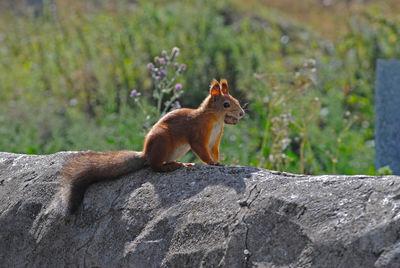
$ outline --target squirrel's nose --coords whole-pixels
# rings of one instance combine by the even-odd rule
[[[240,117],[243,117],[244,113],[242,110],[239,114]]]

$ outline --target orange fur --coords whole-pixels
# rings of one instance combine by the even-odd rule
[[[197,109],[190,109],[186,108],[175,110],[165,115],[153,126],[145,138],[143,152],[124,151],[103,153],[97,152],[82,152],[66,164],[61,174],[62,180],[62,200],[68,212],[73,213],[79,206],[88,185],[97,181],[113,179],[141,168],[147,163],[154,170],[160,172],[172,171],[184,165],[175,161],[190,149],[205,163],[211,165],[219,165],[219,146],[223,131],[224,123],[235,124],[245,114],[239,102],[228,93],[228,85],[226,80],[222,79],[220,83],[214,79],[210,86],[210,94]]]

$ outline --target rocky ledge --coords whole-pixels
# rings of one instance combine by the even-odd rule
[[[249,167],[219,167],[199,165],[182,169],[169,173],[156,173],[147,168],[113,181],[94,184],[87,191],[82,205],[76,215],[64,216],[61,212],[59,189],[60,185],[59,173],[63,165],[74,152],[63,152],[51,155],[22,155],[0,152],[0,262],[2,267],[341,267],[400,267],[400,177],[344,176],[329,175],[323,176],[296,175]]]

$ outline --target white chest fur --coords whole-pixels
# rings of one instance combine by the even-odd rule
[[[211,149],[215,144],[219,135],[222,130],[223,124],[223,122],[218,122],[214,123],[212,130],[210,134],[208,145],[210,151]]]
[[[184,143],[175,148],[173,152],[171,153],[166,162],[170,162],[174,161],[178,159],[182,156],[187,152],[189,151],[190,147],[190,145],[186,143]]]

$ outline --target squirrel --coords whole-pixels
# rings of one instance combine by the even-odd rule
[[[219,161],[219,145],[223,133],[224,123],[235,125],[244,116],[244,111],[237,100],[229,94],[227,80],[222,78],[220,82],[213,78],[210,87],[210,93],[197,109],[182,108],[171,111],[161,118],[150,130],[145,138],[142,152],[128,151],[104,152],[85,151],[79,153],[66,163],[61,172],[61,198],[64,208],[69,215],[75,213],[81,202],[88,186],[95,182],[114,179],[126,174],[140,169],[147,165],[157,172],[166,172],[173,171],[183,166],[190,166],[195,164],[186,164],[175,161],[191,149],[203,162],[209,165],[222,165]]]

